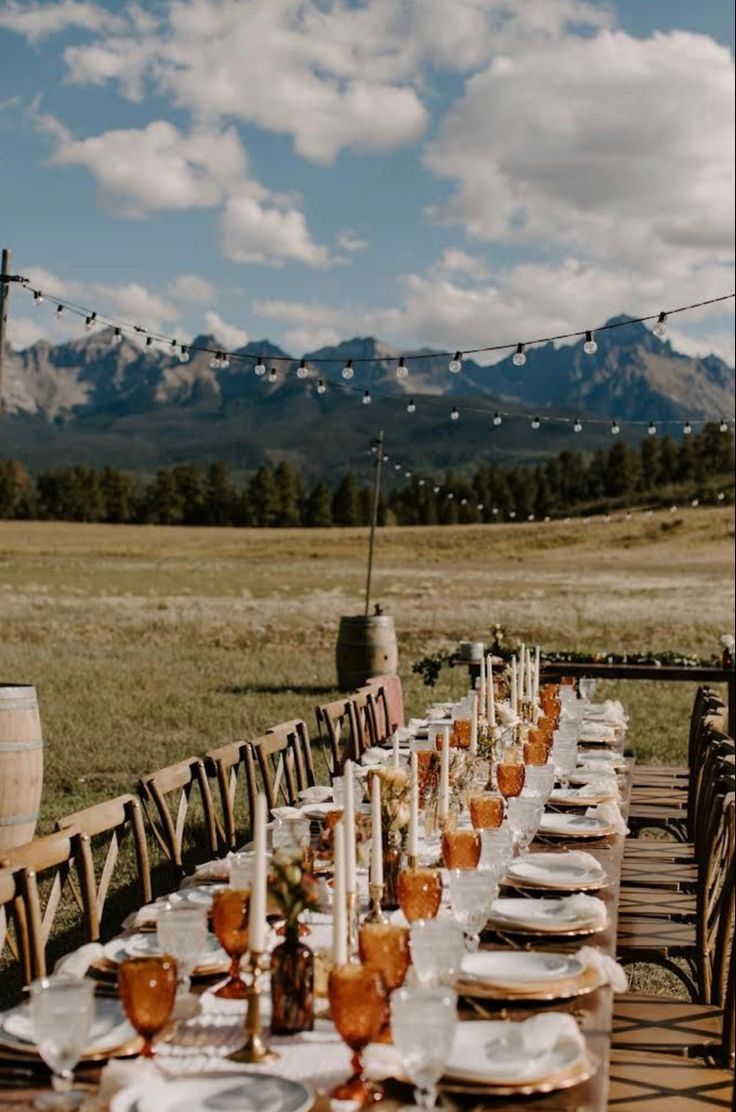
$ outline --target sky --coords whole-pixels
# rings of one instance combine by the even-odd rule
[[[428,346],[460,350],[596,326],[622,311],[639,316],[733,291],[734,26],[732,0],[294,0],[0,0],[0,241],[13,250],[13,268],[46,291],[183,341],[211,332],[226,349],[268,336],[294,355],[358,335],[376,335],[400,349]],[[733,306],[673,318],[669,336],[679,350],[734,360]],[[13,288],[9,332],[14,347],[80,335],[79,322]]]

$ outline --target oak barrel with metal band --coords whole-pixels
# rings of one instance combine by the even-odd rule
[[[43,782],[43,741],[38,704],[35,687],[31,685],[0,684],[0,851],[26,843],[33,838],[39,814]]]
[[[393,618],[388,615],[379,615],[342,617],[340,621],[336,655],[338,683],[341,690],[350,690],[361,686],[370,676],[396,674],[398,666],[398,650]]]

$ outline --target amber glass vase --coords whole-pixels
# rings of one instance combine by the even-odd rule
[[[383,851],[384,886],[382,901],[382,906],[385,911],[397,910],[399,906],[398,884],[401,867],[402,852],[401,847],[401,835],[397,832],[390,832],[384,840]]]
[[[314,958],[311,949],[300,941],[298,921],[287,925],[285,940],[273,949],[271,956],[271,991],[272,1007],[271,1030],[275,1035],[292,1035],[304,1031],[312,1031],[314,1024]]]

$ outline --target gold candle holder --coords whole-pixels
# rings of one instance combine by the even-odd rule
[[[406,869],[417,869],[418,859],[416,855],[407,855],[406,862]]]
[[[246,1064],[274,1062],[280,1055],[269,1047],[264,1035],[261,1017],[260,1002],[261,991],[258,983],[259,977],[263,969],[261,952],[251,952],[249,966],[251,981],[249,988],[245,1023],[246,1041],[243,1047],[228,1056],[231,1061]]]
[[[382,909],[382,899],[385,885],[369,883],[369,894],[371,902],[371,907],[365,918],[364,922],[380,923],[384,923],[388,921]]]

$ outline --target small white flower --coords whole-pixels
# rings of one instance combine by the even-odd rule
[[[736,647],[736,640],[732,634],[723,634],[720,639],[722,647],[732,653]]]

